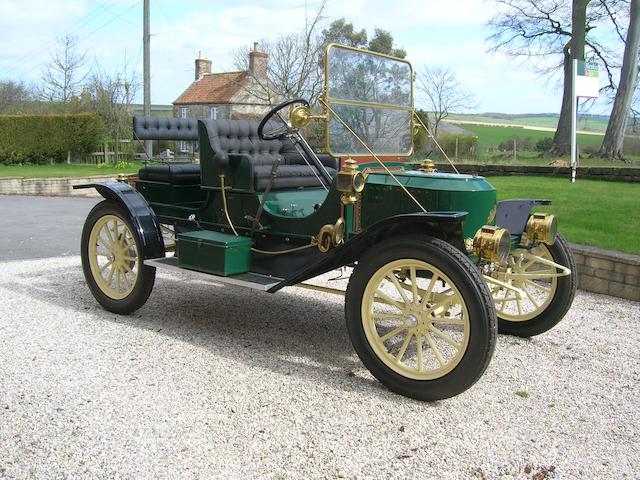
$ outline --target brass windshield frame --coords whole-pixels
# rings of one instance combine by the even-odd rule
[[[409,131],[413,132],[414,100],[414,71],[411,63],[404,59],[368,50],[348,46],[335,43],[331,43],[325,48],[324,67],[324,91],[321,98],[329,105],[347,105],[394,110],[403,110],[409,112]],[[410,106],[401,105],[384,104],[351,100],[329,98],[329,54],[332,48],[339,48],[345,50],[353,51],[400,62],[408,65],[410,74]],[[330,155],[334,157],[371,157],[371,153],[364,153],[356,154],[341,152],[334,152],[331,150],[329,132],[329,125],[331,118],[331,113],[323,105],[325,147],[325,151]],[[408,157],[412,155],[414,146],[413,141],[413,135],[411,135],[411,147],[407,153],[391,153],[379,154],[385,158],[391,156],[398,157]]]

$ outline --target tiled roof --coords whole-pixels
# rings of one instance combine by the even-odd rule
[[[245,70],[241,72],[232,72],[209,74],[205,74],[201,79],[194,82],[172,103],[177,104],[198,104],[221,103],[228,103],[231,99],[245,84],[248,74]]]

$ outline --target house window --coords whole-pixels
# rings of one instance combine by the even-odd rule
[[[210,114],[210,119],[213,120],[217,120],[218,116],[218,107],[211,107]]]
[[[184,141],[179,141],[178,144],[178,148],[181,154],[182,153],[189,153],[189,147],[188,142]]]
[[[188,107],[181,107],[180,110],[180,118],[186,119],[187,117],[188,119]]]

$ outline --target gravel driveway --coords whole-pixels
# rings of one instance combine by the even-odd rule
[[[148,304],[132,316],[117,316],[100,309],[84,284],[78,256],[0,263],[0,478],[208,478],[639,478],[640,437],[639,390],[640,304],[579,291],[569,316],[551,332],[529,340],[501,336],[489,370],[472,389],[454,399],[428,404],[407,399],[387,391],[362,366],[351,347],[344,324],[342,298],[295,288],[272,295],[161,274]]]

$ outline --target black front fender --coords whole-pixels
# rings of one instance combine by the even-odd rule
[[[159,223],[154,212],[142,195],[128,184],[119,182],[105,182],[103,183],[96,183],[76,185],[72,188],[77,189],[95,188],[105,199],[114,201],[127,211],[140,240],[142,243],[142,257],[145,259],[157,258],[165,256],[164,244]]]
[[[370,248],[386,238],[393,236],[420,234],[430,235],[444,240],[464,251],[462,223],[467,217],[467,212],[434,212],[432,213],[419,213],[398,215],[387,218],[369,227],[356,235],[349,240],[326,253],[317,261],[276,285],[268,291],[272,293],[284,287],[294,285],[342,266],[351,264],[359,259]]]

